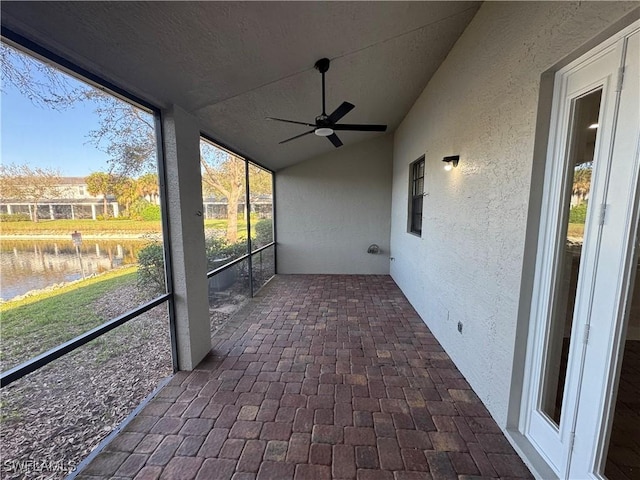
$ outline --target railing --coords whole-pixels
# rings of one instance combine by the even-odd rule
[[[207,283],[211,333],[214,346],[228,334],[230,330],[226,327],[231,319],[267,282],[275,273],[275,242],[271,242],[265,245],[239,257],[207,273]]]
[[[243,255],[207,273],[207,278],[209,279],[247,260],[249,264],[249,272],[253,271],[253,258],[255,255],[259,255],[260,260],[263,252],[271,247],[275,247],[275,242],[271,242],[249,253]],[[250,295],[253,296],[258,289],[255,288],[253,280],[253,273],[249,277],[249,281]]]
[[[275,242],[270,243],[252,252],[252,284],[255,294],[275,273]]]
[[[222,272],[245,260],[247,260],[249,257],[259,253],[275,245],[275,242],[270,242],[270,243],[259,248],[251,252],[251,254],[248,253],[241,256],[228,263],[217,268],[207,273],[207,278],[211,278],[217,274]]]
[[[1,374],[0,379],[0,388],[3,388],[59,358],[66,354],[71,352],[93,340],[122,325],[172,298],[172,293],[166,293],[144,304],[139,307],[102,324],[101,325],[47,351]]]

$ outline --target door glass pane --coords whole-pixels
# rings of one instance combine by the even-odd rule
[[[574,313],[575,299],[577,290],[585,224],[589,207],[591,176],[594,166],[594,152],[598,127],[598,119],[602,90],[596,90],[573,101],[570,129],[568,159],[569,170],[563,207],[564,211],[563,237],[564,241],[556,266],[557,276],[553,294],[554,302],[549,324],[548,339],[541,404],[541,408],[558,426],[560,421],[567,368],[567,364]]]

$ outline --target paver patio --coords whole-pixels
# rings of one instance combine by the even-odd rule
[[[389,276],[279,275],[214,337],[213,353],[192,372],[179,372],[77,478],[191,479],[278,480],[348,479],[397,480],[494,478],[533,478],[469,385]]]

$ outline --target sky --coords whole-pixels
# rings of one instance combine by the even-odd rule
[[[88,132],[98,128],[99,117],[93,111],[93,106],[86,102],[78,103],[73,107],[61,112],[37,106],[10,84],[2,84],[0,100],[0,151],[2,164],[27,164],[32,167],[56,168],[63,176],[86,176],[93,172],[107,170],[108,155],[89,143]]]

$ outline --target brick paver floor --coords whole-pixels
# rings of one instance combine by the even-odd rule
[[[530,474],[468,384],[389,276],[364,276],[295,275],[275,277],[247,307],[214,336],[213,353],[193,372],[179,372],[77,478],[87,478],[280,480],[351,479],[391,480],[499,478],[532,478]]]

